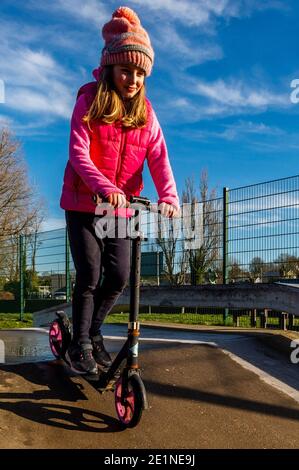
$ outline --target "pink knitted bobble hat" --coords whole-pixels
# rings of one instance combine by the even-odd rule
[[[116,64],[123,64],[128,63],[133,64],[145,70],[146,76],[150,75],[154,59],[154,52],[151,45],[149,35],[141,25],[140,20],[136,13],[131,9],[127,7],[119,7],[112,15],[112,19],[103,26],[102,33],[105,42],[105,46],[102,51],[101,66]]]

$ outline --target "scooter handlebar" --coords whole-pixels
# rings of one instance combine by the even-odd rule
[[[145,197],[131,195],[129,201],[128,201],[130,204],[134,204],[143,205],[145,210],[146,209],[147,209],[153,212],[158,212],[158,207],[155,205],[151,204],[151,200]],[[94,194],[92,197],[94,203],[98,205],[99,204],[103,203],[108,202],[108,199],[104,197],[99,194]]]

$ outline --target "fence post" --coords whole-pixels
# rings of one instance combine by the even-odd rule
[[[289,330],[293,330],[294,329],[294,325],[295,315],[293,314],[289,314],[288,318],[289,318],[288,328]]]
[[[257,311],[258,310],[254,309],[252,310],[251,311],[251,327],[256,327],[257,321]]]
[[[65,270],[66,290],[66,301],[70,303],[71,298],[70,273],[70,256],[69,241],[68,237],[67,228],[65,228]]]
[[[239,327],[239,317],[238,312],[234,312],[233,310],[233,326],[235,327]]]
[[[229,190],[226,186],[223,189],[223,265],[222,270],[223,284],[228,284],[228,214],[229,194]],[[228,307],[224,309],[223,320],[224,324],[226,324],[228,317],[229,311]]]
[[[281,312],[280,317],[280,329],[285,330],[283,331],[287,330],[287,313],[283,312]]]
[[[19,237],[19,278],[20,284],[19,299],[20,297],[19,303],[20,301],[19,307],[20,313],[19,320],[23,322],[24,310],[24,266],[23,245],[23,235],[20,234]]]
[[[267,328],[268,311],[269,310],[265,309],[263,310],[265,311],[261,312],[261,328]]]
[[[160,286],[160,253],[157,248],[156,254],[157,253],[156,267],[157,269],[157,286]]]

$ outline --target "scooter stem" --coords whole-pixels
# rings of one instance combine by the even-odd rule
[[[139,327],[138,316],[139,312],[140,294],[139,292],[140,288],[141,255],[141,238],[138,236],[132,240],[132,258],[130,282],[130,309],[128,331],[128,354],[127,367],[130,369],[138,369],[138,347]]]
[[[132,240],[132,263],[130,279],[130,309],[129,322],[137,322],[138,318],[139,311],[140,293],[139,294],[140,286],[141,259],[141,240],[139,236],[138,236]]]

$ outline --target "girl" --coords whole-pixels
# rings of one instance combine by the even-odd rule
[[[142,178],[143,165],[146,159],[159,197],[159,210],[165,217],[177,217],[179,210],[179,200],[163,134],[150,102],[145,96],[145,77],[150,75],[153,63],[154,55],[148,34],[141,25],[137,13],[126,7],[120,7],[113,13],[112,18],[103,28],[102,32],[105,43],[101,58],[100,67],[92,71],[96,81],[84,85],[79,90],[71,121],[69,160],[66,167],[60,205],[65,211],[71,251],[76,271],[76,281],[72,299],[73,339],[68,352],[73,367],[79,372],[91,375],[97,374],[97,365],[110,366],[111,358],[103,344],[101,325],[125,287],[130,271],[130,239],[112,237],[98,238],[95,228],[96,223],[103,214],[92,196],[104,197],[109,203],[117,222],[120,217],[130,218],[132,210],[128,208],[130,195],[139,195],[143,187]]]

